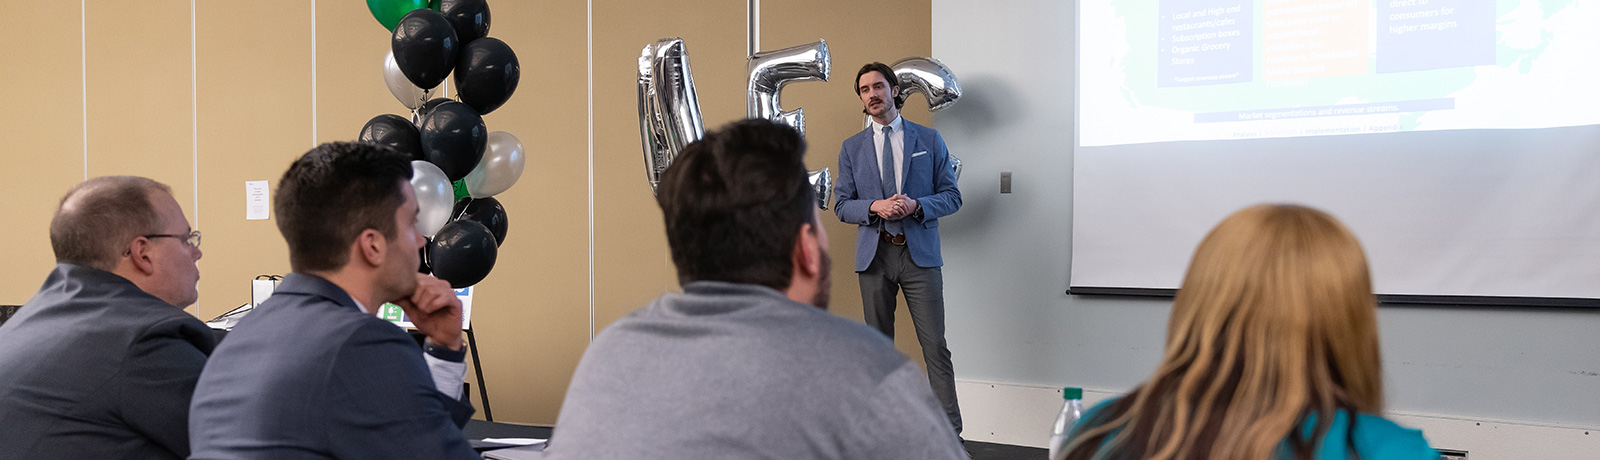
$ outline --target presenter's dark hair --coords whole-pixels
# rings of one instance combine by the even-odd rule
[[[292,271],[299,272],[338,270],[347,263],[350,246],[365,229],[374,229],[392,240],[397,234],[395,212],[404,203],[403,183],[413,176],[409,157],[387,147],[367,143],[333,142],[317,146],[292,163],[281,179],[274,197],[277,225],[288,246]]]
[[[142,235],[162,233],[160,217],[149,197],[152,192],[172,193],[167,185],[144,177],[128,176],[104,176],[89,179],[71,188],[62,198],[50,224],[49,235],[56,261],[105,270],[113,270],[131,242]]]
[[[802,224],[815,223],[814,199],[803,160],[806,143],[793,128],[766,120],[746,119],[707,133],[702,139],[686,146],[664,173],[658,185],[657,199],[664,215],[667,238],[680,283],[709,280],[761,285],[780,290],[788,288],[792,274],[791,255]]]
[[[897,90],[899,86],[898,80],[893,70],[887,65],[880,62],[873,62],[863,66],[858,72],[852,86],[854,91],[859,95],[860,81],[861,76],[869,72],[877,72],[884,76],[885,80],[889,85]],[[903,107],[904,99],[897,91],[893,91],[893,99],[897,110]]]

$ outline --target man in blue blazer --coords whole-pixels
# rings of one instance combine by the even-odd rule
[[[274,200],[277,223],[288,244],[292,270],[272,296],[239,322],[219,347],[201,375],[190,411],[191,459],[478,459],[461,430],[473,411],[460,397],[464,372],[461,305],[447,282],[416,273],[423,237],[415,228],[419,205],[408,181],[413,171],[406,155],[372,144],[332,143],[318,146],[293,163],[280,181]],[[404,331],[374,314],[385,301],[400,305],[427,340],[426,355]]]
[[[843,222],[858,225],[855,269],[858,273],[866,323],[893,338],[897,290],[903,290],[922,350],[932,390],[941,402],[956,433],[961,433],[962,423],[954,386],[951,358],[944,336],[944,310],[938,218],[954,213],[961,207],[961,198],[944,141],[937,131],[900,118],[897,78],[891,68],[877,61],[859,69],[855,88],[872,125],[843,142],[839,158],[840,176],[836,188],[836,213]]]
[[[195,383],[216,340],[204,324],[181,309],[197,301],[199,233],[191,229],[167,185],[142,177],[110,176],[90,179],[72,188],[64,197],[50,224],[50,241],[57,263],[42,287],[0,330],[0,460],[65,459],[184,459],[188,454],[187,409]]]

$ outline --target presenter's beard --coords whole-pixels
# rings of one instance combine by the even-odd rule
[[[821,273],[816,294],[812,298],[810,303],[815,306],[824,310],[828,309],[831,298],[831,257],[823,251],[821,261]]]

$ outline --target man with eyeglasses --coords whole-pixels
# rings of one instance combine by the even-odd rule
[[[200,233],[192,230],[168,186],[143,177],[109,176],[90,179],[73,187],[62,198],[48,232],[57,264],[37,294],[0,328],[0,460],[59,458],[131,459],[182,459],[189,455],[187,417],[189,401],[205,361],[216,343],[211,331],[200,321],[181,309],[196,302]]]

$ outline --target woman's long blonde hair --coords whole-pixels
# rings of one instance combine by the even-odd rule
[[[1374,299],[1366,259],[1357,239],[1335,219],[1320,211],[1297,205],[1259,205],[1236,212],[1213,229],[1199,245],[1174,304],[1169,324],[1164,359],[1152,377],[1126,396],[1079,425],[1067,459],[1271,459],[1280,456],[1279,446],[1286,440],[1294,458],[1307,459],[1331,425],[1335,411],[1345,410],[1352,424],[1356,413],[1380,413],[1384,407]],[[1317,420],[1311,436],[1305,437],[1301,427],[1312,416]]]

